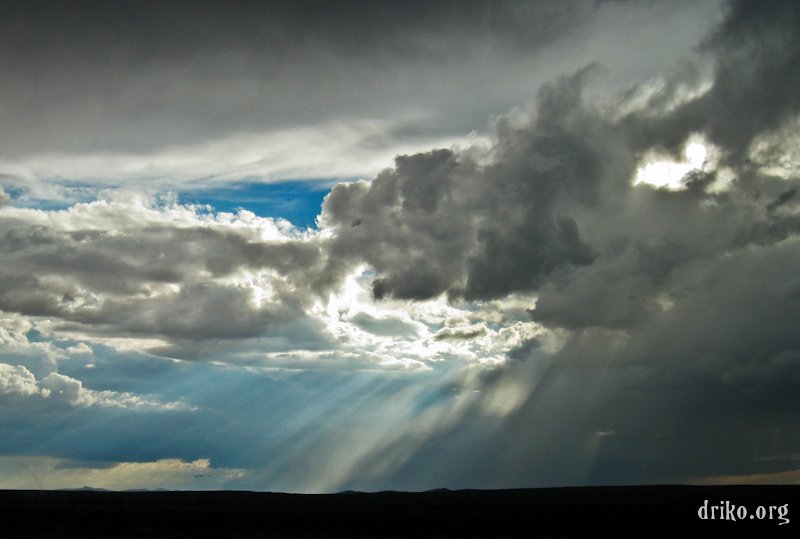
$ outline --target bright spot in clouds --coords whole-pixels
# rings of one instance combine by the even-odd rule
[[[708,153],[705,145],[699,142],[690,142],[684,150],[684,160],[680,162],[666,160],[654,161],[649,162],[637,169],[635,184],[646,183],[658,187],[672,189],[679,189],[683,187],[682,179],[689,172],[702,169]]]
[[[691,165],[694,170],[702,167],[705,161],[707,154],[705,146],[700,143],[689,143],[684,152],[689,164]]]

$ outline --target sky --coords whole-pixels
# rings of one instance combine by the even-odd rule
[[[581,0],[397,2],[11,1],[0,25],[0,488],[213,489],[314,492],[651,484],[800,483],[800,152],[800,5],[790,0]]]

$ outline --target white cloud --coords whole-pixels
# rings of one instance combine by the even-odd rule
[[[37,381],[33,373],[23,366],[0,363],[0,395],[20,401],[20,399],[30,399],[59,407],[105,407],[155,411],[188,410],[192,408],[184,403],[178,402],[163,402],[149,396],[136,395],[128,392],[101,391],[84,388],[81,381],[65,375],[53,372]]]
[[[425,301],[411,301],[388,298],[377,302],[370,295],[371,280],[365,267],[359,267],[346,278],[340,287],[331,294],[327,303],[318,302],[309,310],[309,316],[320,320],[335,343],[333,347],[343,357],[348,357],[351,365],[353,358],[359,358],[367,364],[385,368],[430,369],[432,364],[447,360],[494,366],[506,361],[506,353],[534,338],[542,339],[543,349],[552,352],[560,346],[560,340],[556,334],[531,321],[525,310],[533,305],[535,300],[532,296],[513,295],[506,299],[472,305],[464,302],[449,302],[444,295]]]
[[[102,199],[75,205],[66,210],[50,211],[7,207],[0,210],[0,229],[9,271],[0,276],[0,293],[5,310],[36,319],[40,330],[54,337],[68,337],[89,343],[100,342],[142,350],[167,346],[177,339],[251,336],[296,314],[310,292],[304,274],[320,261],[312,236],[295,229],[286,221],[258,217],[249,211],[213,214],[196,207],[175,204],[169,197],[164,199],[133,191],[107,191]],[[5,325],[0,339],[13,339],[17,345],[33,346],[16,326]],[[87,352],[74,348],[60,355]]]
[[[211,213],[204,207],[177,204],[173,192],[157,194],[156,190],[116,189],[107,189],[98,193],[98,198],[92,202],[75,204],[64,210],[51,211],[26,208],[4,207],[0,217],[16,225],[47,227],[57,231],[70,232],[93,230],[119,235],[127,231],[137,231],[145,227],[166,226],[178,228],[197,226],[215,226],[251,234],[252,239],[271,240],[288,239],[290,233],[294,232],[292,225],[284,220],[259,217],[249,211],[243,210],[235,214],[225,212]]]
[[[22,365],[38,376],[44,376],[49,373],[57,370],[58,360],[64,357],[64,352],[51,342],[47,341],[33,341],[28,338],[28,332],[39,327],[30,318],[19,314],[0,311],[0,363],[7,363],[17,365]]]
[[[27,396],[41,393],[34,376],[29,370],[22,366],[16,366],[0,363],[0,394],[17,394]]]
[[[25,317],[8,313],[2,313],[0,320],[0,344],[7,347],[13,347],[18,348],[26,346],[30,344],[25,333],[30,330],[33,326],[31,322]]]

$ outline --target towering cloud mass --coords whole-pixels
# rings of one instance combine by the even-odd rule
[[[43,400],[59,391],[71,407],[188,414],[217,407],[216,414],[256,421],[262,410],[283,405],[297,411],[296,422],[270,423],[270,432],[252,437],[234,421],[218,432],[247,438],[249,449],[227,449],[192,432],[136,459],[144,461],[216,459],[258,488],[273,480],[289,489],[396,488],[692,481],[741,475],[784,478],[794,473],[800,442],[795,394],[800,383],[800,195],[800,74],[800,7],[792,1],[728,2],[694,52],[674,63],[667,74],[608,88],[608,68],[585,62],[537,87],[531,106],[495,118],[490,133],[448,147],[403,153],[370,180],[339,181],[324,200],[315,230],[299,230],[284,220],[229,213],[120,189],[94,194],[108,179],[76,187],[20,169],[38,154],[25,139],[10,141],[4,156],[11,164],[0,193],[0,310],[8,315],[0,373],[0,398]],[[363,100],[366,112],[389,102],[404,119],[373,144],[390,148],[418,133],[453,134],[470,102],[481,113],[520,91],[510,83],[487,98],[459,83],[481,54],[519,68],[532,60],[525,51],[542,50],[539,59],[578,58],[565,38],[612,15],[631,18],[645,8],[636,3],[437,4],[416,10],[386,5],[346,14],[347,3],[324,7],[312,21],[288,4],[269,15],[249,4],[227,11],[211,3],[186,25],[170,10],[160,24],[177,27],[199,50],[176,45],[146,16],[131,27],[154,32],[147,44],[126,28],[105,54],[75,65],[94,81],[94,69],[115,75],[94,101],[79,99],[78,86],[65,79],[64,111],[33,115],[50,154],[87,152],[96,135],[47,130],[95,104],[89,123],[112,126],[103,151],[140,153],[248,133],[290,123],[307,114],[324,123]],[[127,387],[113,372],[116,357],[120,364],[144,362],[146,357],[182,359],[187,379],[209,382],[212,365],[243,399],[222,404],[216,388]],[[34,39],[14,25],[2,38],[24,46],[48,79],[57,45],[71,59],[114,29],[112,25],[85,42],[48,27],[44,39]],[[62,197],[89,192],[94,200],[55,211],[22,204],[56,185]],[[143,70],[136,94],[153,114],[138,119],[136,99],[123,100],[129,70],[118,67],[121,56]],[[223,94],[235,103],[220,106],[222,120],[182,110],[181,84],[199,90],[185,105],[204,108]],[[18,100],[31,75],[17,63],[3,91]],[[430,112],[397,96],[418,95],[416,85],[430,89]],[[355,73],[371,91],[349,93],[338,86]],[[245,82],[252,79],[280,99],[263,103]],[[242,367],[267,393],[229,373]],[[133,456],[110,447],[106,459],[127,463]],[[102,367],[76,371],[82,353]],[[187,69],[180,84],[166,74],[177,64]],[[450,114],[457,118],[437,132],[429,126]],[[102,391],[83,386],[79,374],[109,388]],[[219,14],[221,31],[201,40]],[[60,365],[74,365],[69,375],[52,372]],[[173,367],[149,367],[167,378]],[[28,20],[21,7],[8,20]],[[492,75],[512,76],[503,67],[492,67]],[[373,373],[403,367],[411,374]],[[263,454],[289,470],[270,468]],[[164,54],[148,63],[150,47]],[[429,72],[448,82],[438,89]],[[167,79],[172,93],[155,90]],[[288,88],[306,92],[296,102]],[[378,68],[392,58],[394,72]],[[170,184],[153,173],[155,187]],[[324,89],[306,82],[326,79]],[[325,460],[336,470],[314,467]],[[166,123],[156,111],[174,114]]]
[[[621,145],[620,134],[599,115],[586,109],[580,97],[585,71],[546,86],[539,94],[536,118],[515,126],[511,118],[499,121],[495,143],[488,151],[441,151],[398,157],[395,169],[385,171],[371,183],[339,184],[326,200],[321,225],[336,228],[337,236],[332,248],[333,254],[363,256],[381,275],[372,288],[377,299],[389,295],[401,298],[424,299],[446,292],[449,296],[470,299],[490,299],[538,289],[544,282],[577,267],[590,265],[596,254],[582,237],[574,216],[579,209],[596,205],[605,184],[619,183],[632,175],[634,160]]]
[[[695,98],[681,99],[678,91],[694,80],[668,85],[645,101],[672,106],[641,107],[624,114],[586,102],[581,95],[591,68],[542,87],[533,117],[500,120],[491,149],[439,150],[397,158],[396,167],[382,172],[374,181],[337,185],[326,200],[320,223],[337,231],[330,251],[336,256],[364,259],[379,273],[372,287],[375,297],[429,298],[445,292],[452,298],[490,299],[516,292],[540,291],[541,296],[532,316],[541,321],[572,328],[623,326],[643,318],[669,290],[671,274],[680,267],[729,255],[754,244],[764,246],[789,238],[798,224],[792,202],[797,188],[795,175],[778,177],[765,171],[784,162],[790,148],[772,149],[773,159],[755,164],[756,159],[770,159],[762,147],[775,135],[796,126],[797,92],[786,92],[763,73],[793,72],[797,10],[788,4],[755,9],[750,4],[732,5],[728,19],[705,44],[704,51],[716,61],[712,86]],[[631,183],[642,156],[653,151],[678,151],[699,135],[714,152],[701,169],[688,174],[680,190],[659,190]],[[734,58],[748,58],[744,75],[733,81]],[[723,189],[719,187],[723,173],[735,179]],[[770,99],[763,97],[771,92],[782,94]]]

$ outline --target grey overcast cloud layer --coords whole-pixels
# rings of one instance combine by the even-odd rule
[[[660,17],[672,30],[649,45],[658,56],[672,56],[670,48],[702,30],[693,17],[710,11],[691,2],[677,3],[678,10],[666,5],[596,5],[592,2],[372,2],[368,9],[358,2],[176,2],[111,2],[82,6],[78,3],[10,2],[2,21],[4,136],[2,140],[6,155],[27,155],[44,151],[106,151],[143,152],[164,146],[211,139],[226,134],[312,124],[343,118],[415,119],[404,129],[440,129],[448,133],[484,128],[488,115],[502,113],[528,99],[543,76],[565,70],[560,61],[543,55],[554,48],[576,64],[593,60],[580,47],[600,45],[603,58],[621,64],[631,56],[627,41],[610,39],[602,25],[594,41],[585,35],[598,21],[612,32],[627,24]],[[640,60],[622,71],[626,77],[656,74]]]
[[[613,69],[615,82],[631,82],[659,75],[659,66],[685,56],[718,12],[717,2],[596,3],[590,0],[522,2],[353,2],[171,2],[167,7],[160,2],[7,2],[0,28],[0,67],[5,77],[0,92],[2,171],[20,185],[35,189],[39,196],[58,198],[61,192],[38,184],[51,179],[113,186],[120,181],[147,186],[177,185],[188,181],[258,177],[281,179],[289,177],[369,177],[390,164],[394,155],[462,141],[469,144],[469,133],[484,134],[490,118],[527,103],[542,81],[598,60]],[[630,46],[631,34],[642,38],[635,49]],[[664,30],[653,34],[651,24],[659,24]]]
[[[576,2],[290,3],[9,3],[0,27],[0,117],[0,344],[0,485],[27,485],[22,469],[41,469],[47,486],[71,486],[83,476],[112,489],[133,485],[301,490],[524,486],[672,482],[797,482],[800,441],[797,392],[800,381],[800,175],[800,4],[775,0],[718,2]],[[325,198],[314,231],[242,210],[236,215],[178,203],[185,188],[308,177],[343,178]],[[662,175],[659,186],[644,177],[653,169]]]

